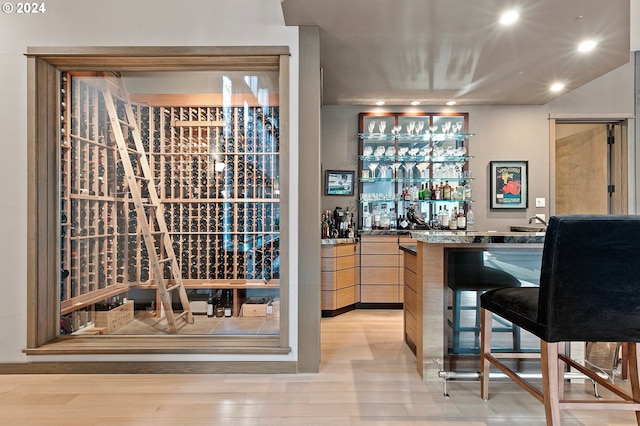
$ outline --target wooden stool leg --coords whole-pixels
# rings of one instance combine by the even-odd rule
[[[483,400],[488,400],[489,392],[489,386],[490,364],[484,355],[491,353],[492,320],[492,313],[485,309],[481,309],[481,365],[481,373],[480,377],[481,381],[481,396]]]
[[[559,393],[558,358],[558,343],[551,343],[541,340],[541,356],[542,378],[542,383],[546,420],[548,426],[560,426]]]
[[[628,361],[629,373],[631,385],[632,395],[635,402],[640,402],[640,379],[639,375],[640,371],[640,365],[638,357],[638,352],[640,352],[640,343],[632,342],[627,343],[628,353]],[[639,426],[640,424],[640,411],[636,411],[636,421]]]
[[[627,380],[629,376],[629,375],[628,368],[629,370],[628,360],[629,356],[628,355],[628,349],[629,343],[625,342],[623,344],[622,342],[621,359],[621,377],[623,380]]]

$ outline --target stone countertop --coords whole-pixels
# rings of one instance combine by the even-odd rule
[[[413,245],[401,244],[399,247],[402,251],[410,253],[414,255],[418,254],[417,253],[417,245]]]
[[[358,232],[359,235],[409,235],[411,231],[409,230],[365,230],[359,229]]]
[[[443,230],[441,231],[411,231],[412,238],[425,243],[471,243],[469,244],[504,243],[541,244],[544,242],[545,232],[502,232],[480,231],[449,231]]]
[[[322,239],[321,242],[322,245],[332,245],[349,244],[358,242],[358,238],[333,238],[329,239]]]

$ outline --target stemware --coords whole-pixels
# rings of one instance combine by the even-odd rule
[[[370,169],[372,178],[375,178],[375,171],[379,164],[379,162],[369,162],[368,167]]]
[[[429,164],[427,163],[418,163],[415,167],[419,170],[421,179],[422,178],[428,178],[428,170]]]
[[[412,135],[415,128],[416,123],[415,121],[411,121],[407,124],[406,128],[407,132],[408,135]]]
[[[370,146],[365,146],[363,150],[363,155],[366,157],[371,156],[373,153],[373,148]]]
[[[376,157],[380,157],[384,155],[386,150],[387,149],[383,146],[378,146],[375,151],[374,153]]]
[[[420,135],[424,127],[424,121],[420,121],[416,123],[416,129],[415,127],[416,133],[416,134]]]
[[[386,164],[380,164],[379,168],[380,172],[380,178],[383,179],[387,177],[386,175],[388,170],[390,166]]]
[[[371,135],[375,129],[375,124],[376,124],[375,120],[373,120],[368,123],[368,130]]]
[[[397,174],[399,167],[403,164],[399,162],[396,162],[390,165],[393,171],[393,177],[397,179],[398,177],[398,172]]]
[[[386,121],[382,120],[384,121],[380,121],[379,125],[379,129],[381,134],[384,134],[386,127]]]
[[[387,147],[385,154],[387,157],[391,157],[395,155],[395,148],[394,146],[391,146]]]
[[[406,162],[403,164],[403,168],[406,170],[405,176],[408,180],[409,179],[413,178],[413,173],[412,171],[416,164],[416,162]]]

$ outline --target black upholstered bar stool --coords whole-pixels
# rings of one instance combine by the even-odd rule
[[[453,291],[452,306],[452,319],[448,323],[452,330],[452,344],[451,353],[457,354],[470,353],[480,354],[480,297],[483,292],[494,289],[510,287],[520,287],[521,283],[516,277],[504,271],[484,265],[484,253],[480,250],[463,250],[449,250],[447,261],[447,285]],[[493,332],[507,332],[512,334],[512,351],[520,351],[520,334],[519,329],[506,321],[498,319],[499,325],[493,327]],[[469,347],[461,344],[461,333],[474,333],[474,347]],[[463,325],[462,311],[473,311],[475,316],[474,325]],[[474,304],[463,304],[463,292],[474,292]]]
[[[612,215],[575,215],[551,217],[545,238],[539,288],[511,288],[489,291],[481,296],[482,315],[481,394],[483,399],[488,399],[490,365],[495,366],[544,404],[548,425],[560,425],[560,409],[618,409],[635,411],[636,421],[640,425],[640,389],[638,353],[640,346],[640,216]],[[533,386],[493,355],[491,348],[491,312],[530,332],[541,339],[542,390]],[[631,394],[566,356],[563,351],[564,342],[627,342]],[[563,400],[565,364],[571,366],[616,395],[620,399],[610,400]],[[521,358],[532,354],[501,354],[500,358]]]

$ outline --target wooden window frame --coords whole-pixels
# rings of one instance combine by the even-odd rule
[[[29,355],[129,354],[240,354],[281,355],[291,353],[289,342],[289,233],[287,225],[280,228],[281,244],[281,266],[280,295],[281,299],[280,334],[276,336],[61,336],[57,324],[59,316],[59,253],[52,249],[59,244],[58,154],[59,136],[58,104],[60,73],[66,71],[184,71],[207,70],[230,71],[234,70],[279,71],[280,123],[280,153],[281,223],[289,223],[289,141],[288,132],[289,110],[289,48],[284,46],[232,47],[46,47],[28,48],[26,55],[28,63],[28,127],[27,131],[28,157],[28,209],[27,344],[23,352]],[[296,368],[284,363],[275,368],[280,372],[290,372]],[[254,363],[256,370],[263,368]]]

